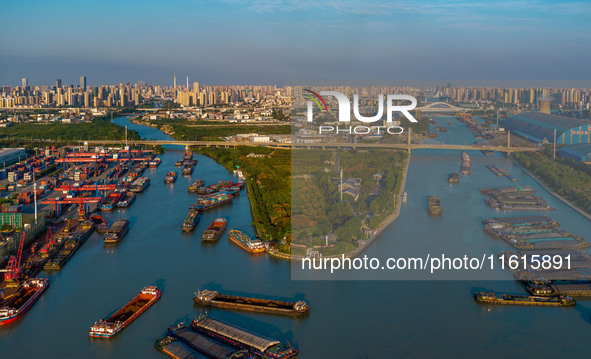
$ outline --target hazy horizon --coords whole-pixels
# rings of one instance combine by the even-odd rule
[[[354,82],[429,81],[440,85],[471,80],[496,81],[503,79],[526,82],[532,80],[571,82],[591,80],[591,48],[587,45],[591,36],[591,7],[587,2],[573,1],[460,2],[456,1],[304,1],[295,3],[279,0],[253,1],[229,0],[213,3],[202,1],[107,1],[90,3],[68,0],[51,2],[6,0],[3,4],[3,19],[0,28],[5,35],[0,43],[0,84],[19,85],[22,77],[27,77],[31,85],[52,85],[58,77],[66,84],[77,84],[80,76],[87,75],[89,86],[144,81],[150,84],[172,85],[173,72],[177,74],[177,84],[184,84],[186,79],[212,85],[252,84],[284,86],[296,82]]]

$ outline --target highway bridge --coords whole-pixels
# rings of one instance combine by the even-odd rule
[[[498,151],[507,153],[525,151],[535,151],[539,148],[529,147],[491,146],[467,145],[443,144],[424,144],[402,143],[398,144],[390,143],[348,143],[344,142],[324,143],[317,142],[313,143],[281,143],[277,142],[223,141],[190,141],[158,140],[128,140],[127,142],[123,140],[88,140],[80,143],[91,145],[115,145],[122,146],[127,145],[131,146],[138,145],[146,146],[167,145],[174,145],[183,146],[187,148],[191,146],[198,147],[213,147],[234,148],[244,146],[250,146],[290,149],[335,148],[343,148],[366,149],[373,148],[410,150],[419,149],[435,149],[458,150],[485,150]]]

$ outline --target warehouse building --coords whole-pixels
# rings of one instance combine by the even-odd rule
[[[561,147],[558,154],[560,158],[564,158],[573,160],[578,161],[587,162],[591,162],[591,143],[580,143]]]
[[[19,158],[24,159],[26,158],[26,152],[24,148],[3,148],[1,149],[0,150],[0,166],[4,163],[8,164],[19,160]]]
[[[526,112],[511,116],[504,121],[504,127],[513,133],[529,140],[540,143],[541,142],[553,143],[554,139],[554,132],[556,129],[556,144],[563,144],[591,143],[591,122],[587,120],[567,117],[537,112]]]

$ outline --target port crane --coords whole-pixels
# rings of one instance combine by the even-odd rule
[[[92,203],[97,203],[101,201],[103,197],[76,197],[74,198],[52,199],[45,199],[40,203],[47,204],[52,204],[55,206],[56,216],[61,212],[61,204],[79,204],[79,213],[81,217],[84,217],[86,212],[86,205]]]
[[[24,244],[25,237],[25,233],[23,230],[19,244],[18,250],[16,256],[10,256],[7,267],[4,271],[5,272],[4,277],[5,282],[15,282],[18,280],[20,269],[22,257],[22,253]]]

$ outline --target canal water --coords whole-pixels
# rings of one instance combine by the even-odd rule
[[[591,334],[591,302],[582,300],[573,308],[490,307],[477,305],[472,298],[474,291],[484,289],[523,294],[523,288],[506,272],[504,281],[460,280],[447,281],[405,280],[376,281],[364,278],[379,278],[363,273],[358,280],[346,281],[291,280],[290,263],[269,257],[249,255],[231,243],[226,235],[214,244],[203,245],[198,236],[216,216],[223,216],[229,219],[229,227],[253,233],[249,204],[245,191],[231,204],[205,213],[193,234],[181,234],[180,226],[195,196],[187,192],[188,185],[198,177],[210,184],[220,179],[234,179],[233,175],[209,158],[197,155],[198,163],[191,178],[180,176],[175,184],[164,185],[164,176],[183,155],[184,147],[168,145],[159,168],[145,171],[153,183],[130,208],[105,214],[106,219],[127,218],[131,221],[130,231],[117,247],[105,247],[100,236],[94,233],[60,273],[49,275],[52,284],[36,305],[18,322],[0,330],[0,358],[165,358],[152,345],[171,323],[191,319],[203,311],[191,303],[194,290],[205,288],[235,293],[305,300],[311,304],[311,314],[305,319],[208,309],[210,315],[294,345],[300,350],[301,358],[488,357],[588,357],[587,339]],[[479,187],[512,185],[508,180],[494,176],[483,165],[490,163],[498,165],[519,179],[518,184],[530,184],[558,210],[551,213],[570,232],[591,237],[590,223],[547,193],[507,159],[499,155],[484,157],[480,152],[472,151],[472,176],[462,176],[460,185],[448,186],[447,174],[459,171],[460,161],[458,151],[423,151],[413,151],[407,182],[408,202],[403,207],[400,218],[377,239],[364,254],[377,257],[398,256],[401,250],[441,253],[449,248],[476,255],[508,248],[505,244],[484,234],[479,220],[486,216],[507,215],[486,207],[478,191]],[[89,339],[87,331],[94,321],[112,314],[148,284],[156,284],[163,292],[161,300],[112,340]],[[452,118],[440,118],[440,125],[447,127],[447,121],[454,121],[454,128],[439,137],[447,143],[462,143],[473,140],[467,129]],[[144,138],[163,139],[168,138],[156,129],[131,124],[126,117],[113,122],[137,130]],[[425,198],[430,194],[441,196],[443,214],[440,218],[428,217]]]

